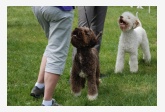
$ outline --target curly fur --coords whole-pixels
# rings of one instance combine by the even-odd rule
[[[122,30],[121,35],[119,40],[118,51],[116,62],[115,71],[115,73],[121,73],[124,67],[124,59],[125,53],[129,53],[130,55],[129,66],[130,64],[130,72],[137,72],[138,70],[138,47],[141,46],[143,53],[143,58],[147,64],[148,63],[149,63],[151,59],[150,49],[149,48],[149,44],[146,32],[142,27],[142,25],[139,19],[138,18],[137,13],[135,17],[132,13],[128,12],[124,12],[119,18],[118,21],[120,29]]]
[[[77,52],[74,58],[73,63],[71,74],[71,89],[75,96],[77,96],[81,95],[81,88],[82,90],[85,86],[85,83],[87,79],[88,93],[88,99],[90,100],[94,100],[96,99],[98,95],[99,79],[100,74],[99,61],[98,53],[96,49],[94,48],[93,48],[97,43],[100,36],[100,33],[97,37],[92,30],[86,27],[78,27],[80,28],[76,28],[72,31],[72,35],[71,41],[72,45],[77,48]]]

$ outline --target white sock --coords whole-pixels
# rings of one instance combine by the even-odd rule
[[[44,83],[40,83],[36,82],[35,85],[36,86],[41,89],[42,88],[45,86]]]
[[[52,104],[52,100],[43,100],[42,104],[46,106],[51,106]]]

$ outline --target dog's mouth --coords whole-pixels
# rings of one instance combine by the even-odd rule
[[[119,24],[122,25],[127,25],[127,24],[121,17],[119,20]]]
[[[127,22],[122,19],[124,18],[120,18],[119,21],[119,25],[121,30],[123,30],[123,31],[127,28],[128,24]]]
[[[81,31],[80,31],[77,29],[75,29],[72,34],[72,37],[77,39],[81,39],[82,34]]]

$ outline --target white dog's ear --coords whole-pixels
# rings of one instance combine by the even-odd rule
[[[133,25],[133,29],[134,29],[140,25],[138,20],[137,19]]]

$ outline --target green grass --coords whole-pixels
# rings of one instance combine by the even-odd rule
[[[113,6],[108,8],[108,10],[104,27],[104,32],[103,36],[101,49],[100,54],[100,66],[101,72],[104,76],[102,79],[102,83],[100,86],[98,99],[94,101],[88,101],[87,96],[87,87],[82,90],[82,96],[75,98],[71,93],[70,86],[68,82],[70,74],[70,69],[72,65],[71,61],[72,53],[72,44],[70,47],[68,57],[66,63],[64,72],[59,81],[55,90],[54,97],[59,103],[65,106],[157,106],[157,7],[151,7],[151,14],[148,13],[148,7],[146,7],[142,10],[134,8],[126,7]],[[37,79],[40,63],[45,47],[47,44],[47,40],[43,31],[37,21],[32,12],[31,7],[27,7],[21,6],[17,7],[11,6],[7,8],[7,106],[26,106],[41,105],[42,98],[37,100],[33,99],[29,94]],[[145,65],[142,60],[142,53],[139,49],[139,69],[138,73],[133,74],[129,72],[129,68],[128,61],[129,56],[127,55],[125,59],[125,66],[124,70],[122,74],[114,74],[114,68],[116,60],[118,42],[119,38],[121,32],[117,24],[117,20],[120,14],[125,11],[130,11],[135,14],[138,10],[139,14],[139,17],[148,35],[150,46],[152,58],[151,65]],[[75,9],[75,13],[73,25],[73,28],[77,27],[77,9]]]

